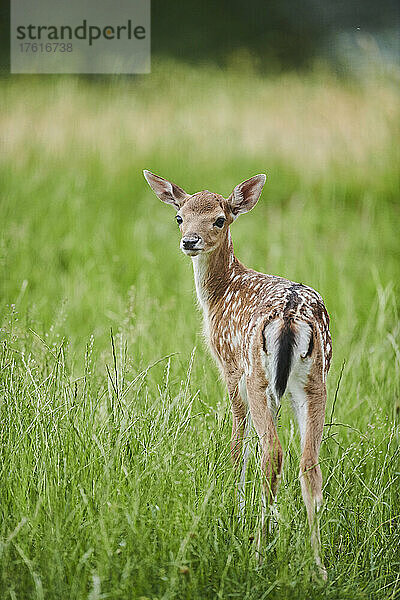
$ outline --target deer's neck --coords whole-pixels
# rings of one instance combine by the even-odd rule
[[[230,284],[235,264],[238,262],[234,254],[233,246],[229,230],[222,244],[212,252],[201,254],[192,258],[193,263],[195,284],[198,300],[201,306],[206,313],[220,300],[226,291]]]

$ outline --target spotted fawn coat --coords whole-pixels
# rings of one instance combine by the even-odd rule
[[[257,272],[244,266],[235,256],[229,227],[239,214],[249,211],[257,202],[265,182],[265,175],[258,175],[236,186],[228,199],[207,190],[190,195],[174,184],[145,170],[146,180],[160,199],[174,206],[177,211],[176,217],[182,233],[180,246],[183,252],[192,257],[197,297],[203,311],[205,336],[226,382],[232,407],[233,421],[231,447],[233,462],[238,467],[242,456],[242,442],[251,420],[258,435],[261,447],[261,465],[264,475],[264,486],[261,533],[259,537],[258,552],[262,555],[262,534],[265,528],[264,516],[267,505],[272,505],[281,473],[283,452],[277,433],[276,422],[281,397],[287,390],[299,427],[302,451],[300,466],[300,480],[311,531],[311,539],[316,561],[322,576],[327,576],[320,558],[318,520],[314,517],[322,502],[322,476],[318,461],[325,414],[326,394],[326,380],[332,353],[328,314],[320,295],[310,287],[275,276]],[[244,509],[244,483],[248,448],[245,448],[239,487],[239,506]]]

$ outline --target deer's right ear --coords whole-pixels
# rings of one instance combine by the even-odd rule
[[[161,177],[154,174],[148,170],[144,170],[143,173],[145,178],[152,189],[159,199],[166,203],[174,206],[178,211],[189,196],[184,190],[175,184]]]
[[[234,189],[228,200],[228,204],[235,219],[239,214],[248,212],[255,206],[259,198],[266,180],[266,174],[260,174],[255,176],[254,176],[238,185]]]

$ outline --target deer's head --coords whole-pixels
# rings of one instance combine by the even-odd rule
[[[191,195],[175,184],[146,170],[144,175],[151,188],[162,201],[173,206],[177,212],[175,217],[182,235],[180,247],[185,254],[195,256],[201,253],[207,253],[216,249],[226,238],[229,227],[239,214],[247,212],[255,206],[259,198],[267,176],[261,173],[243,182],[236,186],[230,196],[226,199],[219,195],[205,190]]]

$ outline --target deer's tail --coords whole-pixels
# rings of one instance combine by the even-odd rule
[[[290,318],[276,320],[266,325],[263,332],[264,342],[264,350],[271,359],[270,363],[272,372],[271,375],[276,394],[280,399],[285,392],[294,363],[311,355],[314,344],[314,336],[312,328],[307,322],[296,319]]]

